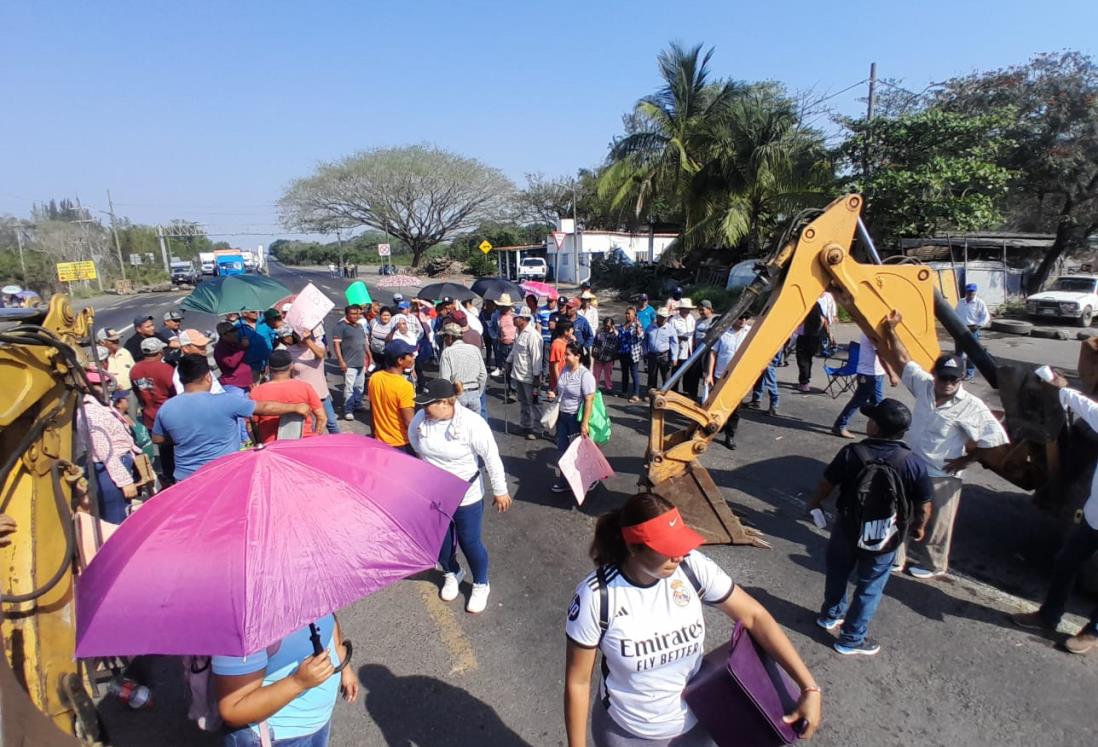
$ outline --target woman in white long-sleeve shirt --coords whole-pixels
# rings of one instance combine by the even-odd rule
[[[422,407],[415,415],[409,427],[409,442],[420,458],[469,482],[470,486],[453,518],[451,528],[441,548],[439,560],[445,574],[440,596],[444,601],[451,601],[458,596],[459,584],[464,575],[457,558],[457,546],[461,548],[473,574],[474,584],[466,608],[468,612],[479,613],[485,609],[490,589],[488,577],[488,555],[482,539],[482,524],[484,508],[484,489],[477,458],[483,459],[497,512],[504,512],[510,507],[512,500],[508,493],[506,477],[495,440],[488,424],[479,414],[457,404],[461,391],[460,386],[439,377],[429,382],[425,390],[415,398],[416,404]]]

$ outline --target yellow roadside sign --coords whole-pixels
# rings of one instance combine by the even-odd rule
[[[482,253],[487,254],[492,250],[493,246],[485,239],[479,246],[479,248]]]
[[[93,261],[87,260],[85,261],[57,263],[56,266],[59,281],[64,282],[70,282],[78,280],[90,280],[98,278],[95,265]]]

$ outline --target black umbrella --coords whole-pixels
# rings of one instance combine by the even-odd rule
[[[494,278],[480,278],[472,284],[472,291],[487,300],[498,301],[503,294],[507,294],[511,299],[513,303],[517,303],[526,295],[526,291],[519,285],[507,279],[496,277]]]
[[[475,298],[478,294],[466,287],[460,284],[451,282],[442,282],[428,285],[421,288],[415,297],[429,301],[434,302],[446,297],[461,301]]]

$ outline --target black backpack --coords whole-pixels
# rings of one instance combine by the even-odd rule
[[[911,522],[911,504],[902,475],[902,469],[911,449],[899,442],[893,452],[886,457],[877,457],[863,444],[852,445],[853,453],[863,465],[855,480],[844,481],[841,506],[839,512],[843,528],[858,549],[873,553],[883,553],[895,549],[902,540]]]

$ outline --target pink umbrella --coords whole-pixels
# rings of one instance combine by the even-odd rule
[[[558,291],[551,285],[547,283],[536,281],[527,281],[522,284],[522,288],[528,292],[534,293],[541,297],[545,297],[551,299],[556,299],[559,295]]]
[[[354,433],[275,442],[267,447],[221,457],[152,499],[125,521],[96,555],[77,584],[77,656],[81,658],[146,654],[243,656],[266,647],[319,618],[410,575],[434,567],[445,532],[468,485],[459,478],[372,439]]]

